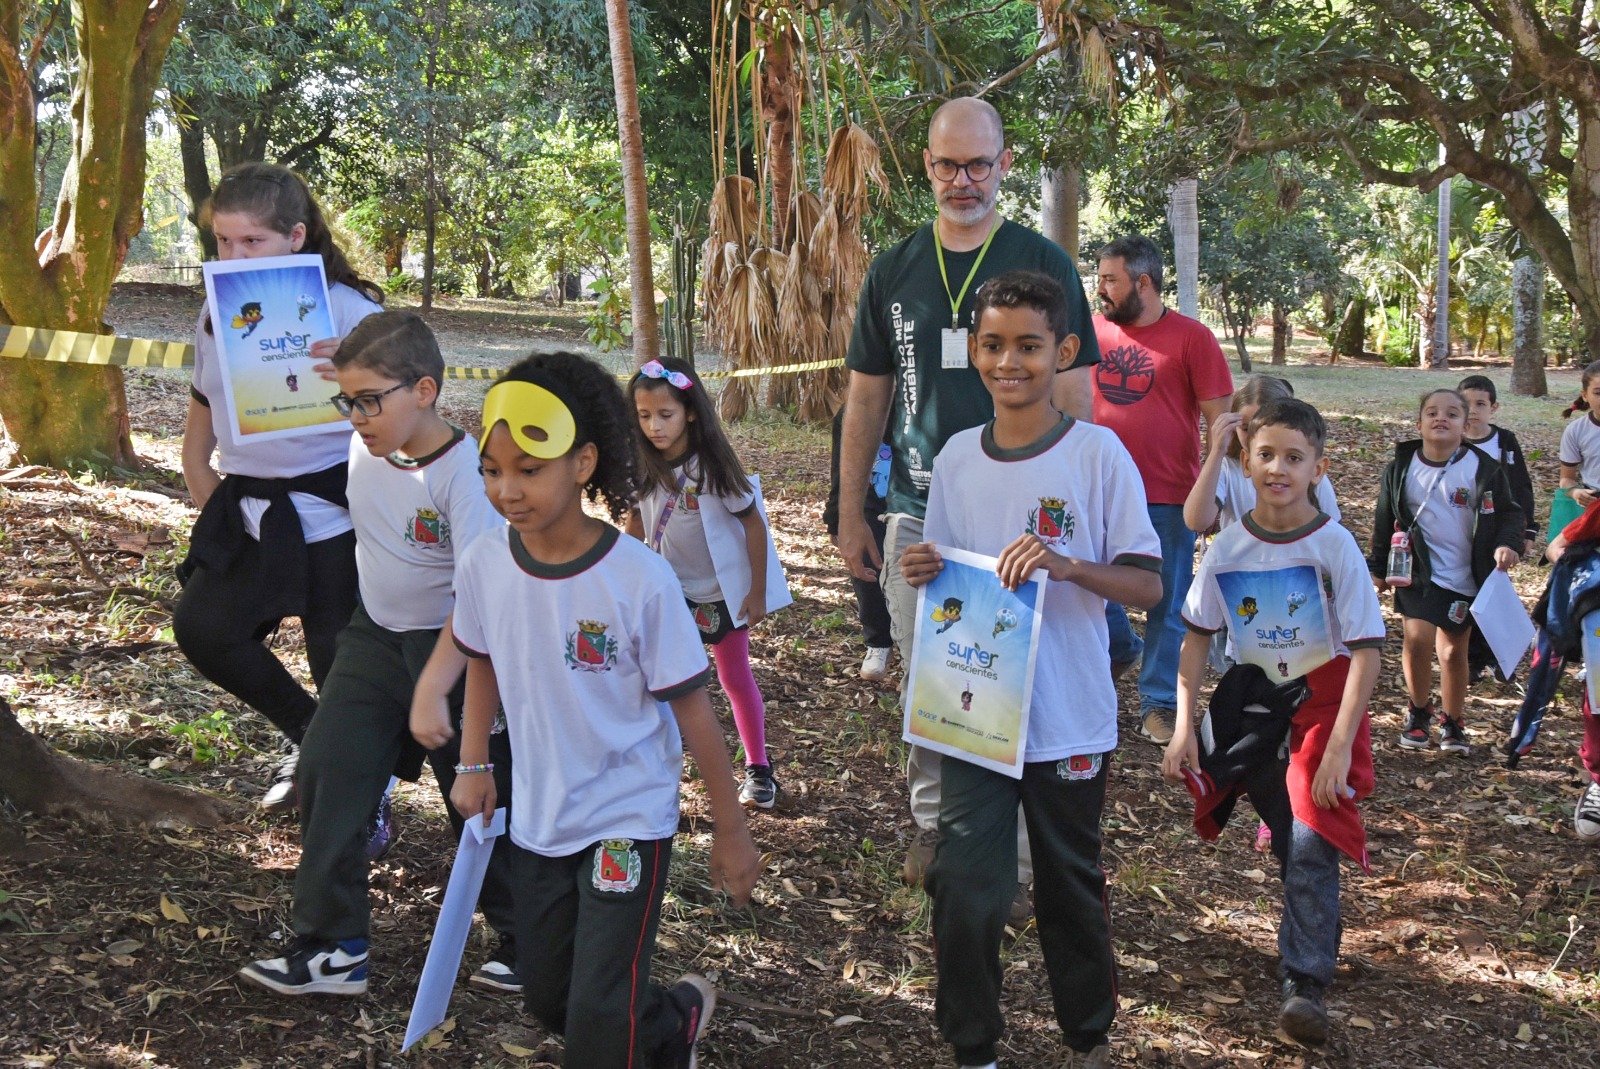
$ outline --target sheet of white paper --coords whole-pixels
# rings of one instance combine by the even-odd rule
[[[1496,657],[1503,677],[1509,678],[1535,639],[1535,629],[1506,572],[1495,570],[1483,584],[1471,605],[1471,611],[1477,626]]]
[[[486,831],[479,817],[466,821],[409,1019],[403,1052],[444,1021],[464,951],[478,897],[495,839],[506,830],[507,810],[499,807]]]

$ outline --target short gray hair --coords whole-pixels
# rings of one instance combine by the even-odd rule
[[[1098,254],[1098,259],[1119,258],[1123,260],[1131,280],[1136,282],[1140,275],[1148,275],[1155,291],[1160,294],[1163,283],[1163,257],[1160,249],[1152,240],[1142,235],[1135,234],[1118,238],[1105,245]]]

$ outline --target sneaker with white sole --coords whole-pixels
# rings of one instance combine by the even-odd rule
[[[1600,783],[1591,783],[1581,795],[1574,811],[1574,829],[1579,838],[1588,841],[1600,840]]]
[[[1175,731],[1175,710],[1159,707],[1150,707],[1141,712],[1140,735],[1148,741],[1164,746],[1170,742]]]
[[[273,772],[273,780],[259,802],[261,810],[269,813],[292,812],[298,808],[297,767],[300,748],[296,743],[286,743],[284,754]]]
[[[869,647],[860,667],[860,677],[864,680],[874,682],[882,681],[887,677],[891,653],[891,648]]]
[[[743,806],[769,810],[778,804],[781,789],[769,765],[748,765],[745,770],[745,777],[739,793],[739,800]]]
[[[469,978],[469,983],[485,990],[508,994],[519,994],[523,992],[523,984],[515,969],[515,943],[507,936],[502,934],[499,946],[489,959],[477,968]]]
[[[679,1008],[681,1015],[680,1029],[658,1050],[655,1065],[664,1069],[697,1069],[697,1044],[706,1031],[715,1010],[717,999],[715,987],[704,977],[695,973],[686,973],[668,988],[668,996]]]
[[[1433,706],[1430,702],[1424,706],[1408,705],[1405,725],[1397,740],[1401,747],[1409,749],[1427,749],[1431,742],[1430,725],[1433,715]]]
[[[239,969],[239,977],[282,995],[328,994],[349,996],[364,995],[367,990],[368,943],[364,938],[336,942],[302,936],[284,956],[256,961]]]
[[[1442,752],[1459,754],[1464,755],[1470,753],[1470,746],[1467,741],[1463,721],[1441,716],[1439,746]]]

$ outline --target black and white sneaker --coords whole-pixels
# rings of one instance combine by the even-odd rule
[[[1470,747],[1467,741],[1463,723],[1461,721],[1442,716],[1440,723],[1440,733],[1439,746],[1440,750],[1447,753],[1466,754],[1470,752]]]
[[[515,944],[508,936],[502,935],[498,949],[469,977],[469,984],[498,993],[519,994],[523,992],[523,984],[515,969]]]
[[[686,973],[669,987],[668,996],[678,1007],[682,1016],[680,1028],[658,1052],[657,1066],[661,1069],[697,1069],[697,1045],[707,1028],[714,1012],[717,1000],[715,988],[705,977],[695,973]]]
[[[1574,829],[1579,838],[1588,841],[1600,841],[1600,783],[1591,783],[1581,795],[1574,811]]]
[[[241,968],[238,973],[243,979],[282,995],[326,994],[352,996],[365,994],[367,990],[368,942],[362,938],[335,942],[302,936],[285,956],[257,961]]]
[[[1397,740],[1400,746],[1404,748],[1421,750],[1429,747],[1431,741],[1430,730],[1430,723],[1433,713],[1432,702],[1423,706],[1409,705],[1405,725]]]
[[[272,782],[259,803],[262,810],[269,813],[292,812],[298,808],[298,799],[296,777],[300,746],[294,743],[286,743],[285,754],[274,770]]]
[[[739,793],[739,800],[744,806],[771,810],[777,804],[780,788],[772,771],[770,765],[751,765],[746,767],[744,780]]]

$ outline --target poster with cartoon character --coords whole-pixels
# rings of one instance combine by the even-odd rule
[[[1022,775],[1039,632],[1042,622],[1039,606],[1046,574],[1039,570],[1015,592],[1006,590],[998,580],[995,558],[939,546],[945,567],[936,578],[918,590],[916,626],[905,690],[903,738],[908,742],[1018,778]]]
[[[236,436],[256,441],[307,434],[344,419],[329,401],[338,392],[336,384],[316,374],[310,350],[314,341],[336,336],[329,308],[322,257],[303,253],[299,255],[208,262],[203,270],[211,321],[219,356],[226,411]]]
[[[1232,642],[1231,655],[1240,663],[1256,664],[1275,682],[1298,678],[1329,662],[1334,656],[1329,596],[1317,564],[1308,558],[1223,566],[1214,573],[1227,609],[1227,630]]]

